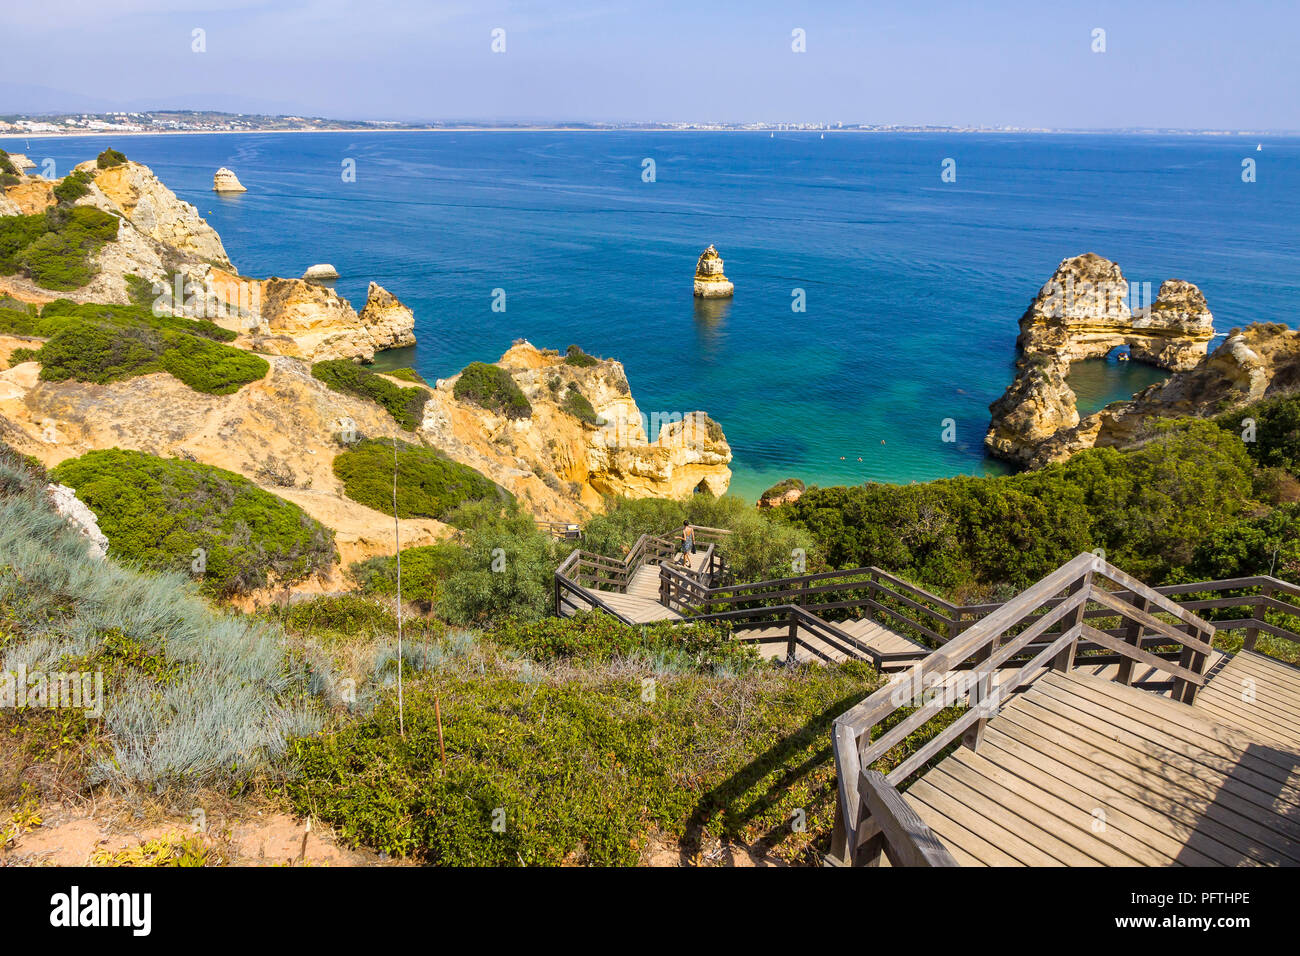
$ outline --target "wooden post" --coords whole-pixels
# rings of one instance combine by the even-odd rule
[[[1060,672],[1067,672],[1073,668],[1078,641],[1077,639],[1069,643],[1053,660],[1052,669]],[[1080,602],[1078,609],[1061,622],[1062,630],[1066,632],[1083,623],[1087,602]],[[1088,571],[1079,579],[1069,586],[1066,596],[1071,596],[1091,587],[1092,577],[1092,572]]]
[[[1259,628],[1252,626],[1247,629],[1243,644],[1243,650],[1254,651],[1257,643]],[[1252,621],[1264,621],[1265,608],[1260,604],[1252,604]],[[1271,583],[1265,582],[1261,587],[1260,597],[1266,599],[1272,597],[1273,589]]]
[[[792,664],[796,659],[796,646],[798,626],[798,617],[792,613],[790,618],[789,629],[789,635],[787,649],[787,661]]]
[[[1139,649],[1144,630],[1144,626],[1136,620],[1129,620],[1124,640]],[[1122,657],[1118,667],[1116,681],[1127,686],[1131,685],[1134,660],[1128,657]],[[1133,604],[1138,610],[1149,611],[1150,601],[1145,597],[1136,595]]]
[[[973,708],[978,706],[989,698],[992,686],[992,671],[982,677],[972,685],[969,691],[969,705]],[[982,717],[969,727],[962,736],[962,745],[972,750],[976,750],[981,740],[988,717]],[[992,654],[991,643],[974,652],[971,656],[972,666],[977,667],[981,663],[989,659]]]

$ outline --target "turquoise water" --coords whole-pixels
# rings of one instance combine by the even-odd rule
[[[1183,278],[1202,286],[1221,332],[1257,320],[1296,321],[1285,307],[1300,295],[1300,139],[1268,139],[1262,152],[1235,137],[1068,135],[870,134],[458,132],[454,133],[209,135],[0,141],[2,148],[56,161],[57,173],[113,144],[151,167],[218,229],[236,266],[252,275],[299,275],[314,262],[331,262],[343,273],[337,288],[359,306],[372,277],[415,308],[419,346],[401,359],[432,379],[453,373],[473,359],[495,359],[518,337],[561,349],[571,343],[623,361],[643,412],[707,410],[722,424],[735,452],[733,490],[750,497],[790,474],[821,484],[916,480],[1001,469],[982,454],[989,406],[1012,377],[1018,317],[1061,258],[1090,250],[1118,260],[1131,282]],[[1159,378],[1132,363],[1097,362],[1071,375],[1085,413]],[[697,304],[690,289],[696,256],[710,241],[717,245],[738,291],[730,303]],[[250,192],[236,198],[210,192],[212,173],[221,164],[233,168]],[[957,160],[957,183],[940,182],[940,164],[947,156]],[[1241,182],[1242,158],[1258,161],[1258,182]],[[807,312],[791,312],[792,290],[805,290]],[[641,181],[644,158],[656,160],[656,183]],[[506,290],[506,313],[490,309],[495,288]],[[342,182],[342,163],[355,160],[356,182]],[[957,442],[940,440],[948,417],[955,421]]]

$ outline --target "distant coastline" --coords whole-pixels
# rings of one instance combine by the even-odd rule
[[[435,121],[419,123],[373,120],[350,120],[263,114],[238,114],[207,111],[155,110],[151,111],[96,113],[58,112],[0,114],[0,136],[43,139],[68,137],[333,132],[370,133],[424,132],[656,132],[844,133],[1008,135],[1097,135],[1263,137],[1300,135],[1300,130],[1259,130],[1193,129],[1166,127],[1078,128],[957,125],[796,122],[590,122],[568,121],[537,123]]]

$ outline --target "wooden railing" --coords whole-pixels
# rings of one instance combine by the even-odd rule
[[[623,559],[617,559],[582,550],[572,551],[554,574],[555,613],[562,614],[565,606],[576,609],[591,605],[609,613],[625,623],[633,623],[591,592],[608,591],[625,593],[635,572],[646,565],[664,565],[678,550],[683,527],[663,535],[641,534]],[[720,574],[725,564],[717,552],[716,543],[731,533],[723,529],[692,526],[696,541],[709,543],[705,553],[708,557],[704,567],[709,577],[699,576],[702,585],[712,583],[715,573]]]
[[[866,616],[934,651],[1004,604],[957,605],[878,568],[868,567],[708,588],[682,575],[661,570],[660,602],[688,618],[731,610],[753,612],[752,621],[772,623],[759,612],[797,605],[829,623]],[[1191,611],[1215,611],[1208,617],[1220,631],[1245,629],[1244,647],[1254,650],[1260,633],[1300,644],[1300,587],[1266,575],[1151,588]],[[1112,610],[1100,604],[1086,609],[1085,618],[1106,638],[1130,640],[1133,636]],[[1077,652],[1092,664],[1130,666],[1132,661],[1103,641],[1081,641]],[[1156,632],[1138,634],[1138,646],[1168,660],[1178,656]],[[895,666],[924,657],[928,650],[864,658]],[[1052,610],[1062,597],[1044,603],[1043,612]],[[1061,632],[1047,631],[1041,640],[1053,641]],[[1135,595],[1116,592],[1123,601],[1134,601]],[[1161,688],[1160,682],[1147,682],[1144,686]],[[735,614],[733,620],[747,620],[744,614]],[[1038,647],[1030,646],[1025,653],[1032,654]]]
[[[1130,668],[1120,668],[1116,679],[1128,684],[1134,662],[1166,671],[1173,680],[1173,698],[1190,704],[1205,680],[1204,669],[1216,628],[1189,610],[1091,554],[1081,554],[1011,600],[996,607],[919,662],[910,673],[881,688],[835,721],[832,738],[840,789],[831,857],[842,863],[873,866],[883,854],[892,861],[950,865],[951,858],[920,820],[908,814],[897,788],[954,746],[978,747],[985,725],[1013,695],[1048,669],[1071,670],[1083,644],[1105,648],[1130,662]],[[871,765],[954,706],[962,711],[884,776],[873,772]],[[1090,607],[1120,621],[1122,638],[1087,623]],[[1176,662],[1143,648],[1147,633],[1164,648],[1176,648]],[[881,725],[896,713],[915,707],[887,730]],[[1117,586],[1113,591],[1101,586],[1106,580]]]

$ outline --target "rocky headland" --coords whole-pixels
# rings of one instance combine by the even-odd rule
[[[216,232],[142,165],[128,162],[102,169],[83,163],[86,193],[67,205],[93,205],[120,218],[118,236],[95,255],[96,276],[81,289],[43,289],[21,274],[0,278],[0,294],[37,307],[56,298],[122,305],[139,302],[140,279],[166,291],[153,302],[154,310],[209,320],[237,334],[230,346],[260,354],[270,366],[264,376],[224,395],[195,390],[168,372],[154,371],[100,384],[79,380],[45,381],[39,362],[13,352],[40,349],[43,338],[0,333],[0,441],[50,467],[91,450],[121,448],[213,465],[242,475],[334,530],[340,561],[294,589],[311,592],[345,587],[344,570],[351,562],[392,551],[392,518],[347,497],[332,467],[345,424],[363,438],[388,438],[433,447],[512,493],[527,512],[552,520],[580,521],[602,508],[605,495],[681,497],[698,490],[721,494],[729,487],[731,451],[721,428],[701,411],[665,417],[653,442],[620,362],[586,356],[575,364],[565,354],[519,342],[496,363],[521,389],[530,406],[526,416],[506,415],[456,397],[457,375],[430,385],[410,376],[381,376],[396,386],[427,391],[420,421],[406,430],[377,402],[333,389],[312,374],[312,364],[334,358],[370,363],[380,351],[414,344],[414,314],[395,295],[372,281],[361,312],[331,289],[303,279],[251,279],[235,270]],[[48,208],[56,203],[51,183],[27,176],[5,190],[1,214],[24,215],[13,193]],[[403,546],[417,546],[445,539],[452,529],[433,519],[402,519]]]
[[[1178,278],[1164,281],[1154,302],[1134,313],[1130,308],[1128,283],[1117,264],[1094,253],[1064,260],[1021,317],[1016,377],[1005,393],[989,407],[993,417],[984,442],[991,454],[1032,469],[1062,459],[1088,447],[1133,447],[1148,439],[1158,418],[1213,415],[1300,387],[1300,335],[1281,324],[1256,324],[1234,333],[1210,355],[1207,347],[1214,335],[1212,314],[1199,288]],[[1119,346],[1127,346],[1131,359],[1174,372],[1169,379],[1081,420],[1068,378],[1071,362],[1104,357]]]

